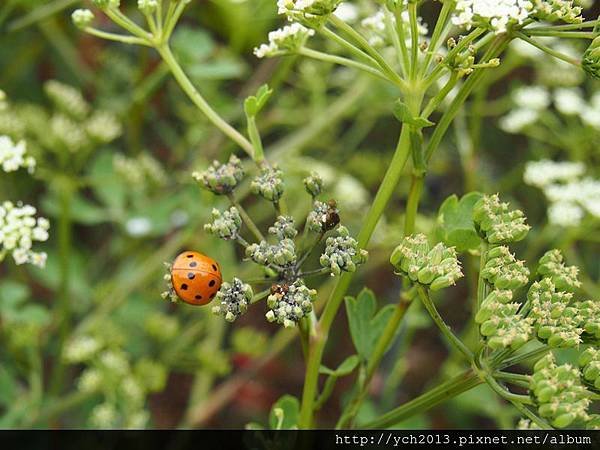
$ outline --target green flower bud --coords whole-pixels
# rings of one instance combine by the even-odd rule
[[[577,280],[579,269],[575,266],[566,266],[564,263],[563,256],[560,250],[554,249],[545,253],[539,261],[538,273],[546,277],[550,278],[558,290],[574,291],[581,286],[581,282]]]
[[[78,9],[73,12],[71,17],[74,25],[81,29],[88,27],[94,19],[94,14],[88,9]]]
[[[528,300],[530,307],[529,317],[534,320],[534,326],[538,337],[553,347],[577,347],[582,341],[581,336],[584,330],[581,326],[582,318],[578,307],[570,306],[573,297],[572,293],[557,291],[555,286],[549,278],[544,278],[543,280],[533,283],[528,292]]]
[[[514,255],[512,255],[507,247],[502,246],[492,249],[488,254],[488,260],[482,272],[482,277],[492,284],[496,289],[507,290],[512,290],[517,289],[527,284],[529,280],[529,271],[523,261],[516,260]]]
[[[578,308],[580,323],[579,327],[583,328],[585,335],[584,337],[594,339],[600,339],[600,302],[592,300],[582,302],[578,303]]]
[[[530,227],[525,222],[524,214],[519,210],[509,210],[509,204],[500,202],[498,195],[485,196],[481,198],[475,205],[473,211],[473,219],[483,238],[487,240],[490,244],[503,244],[520,241],[526,237]]]
[[[582,384],[580,378],[581,374],[579,370],[568,364],[557,366],[553,355],[550,353],[535,364],[534,373],[530,380],[530,391],[538,406],[538,411],[540,416],[548,419],[555,428],[564,428],[577,421],[586,421],[590,419],[587,410],[590,404],[590,393]]]
[[[280,240],[287,238],[292,239],[296,236],[298,232],[295,227],[294,219],[290,216],[278,216],[277,220],[273,226],[268,229],[269,234],[273,235]]]
[[[548,22],[554,22],[559,21],[569,23],[580,23],[584,20],[581,16],[582,10],[582,6],[577,6],[575,1],[569,0],[533,0],[533,4],[532,15],[536,18]]]
[[[284,191],[284,183],[282,178],[283,172],[276,167],[264,167],[261,171],[259,175],[251,182],[251,189],[253,193],[261,196],[267,200],[276,203],[281,199]]]
[[[301,318],[306,317],[312,310],[312,303],[316,296],[316,290],[310,289],[305,285],[303,280],[299,279],[292,284],[274,285],[271,290],[271,293],[267,299],[267,305],[270,310],[266,313],[266,317],[269,322],[277,322],[287,328],[295,326]]]
[[[158,6],[157,1],[157,0],[138,0],[138,8],[142,13],[147,14],[153,14],[156,10]]]
[[[239,278],[234,278],[231,283],[225,282],[222,285],[216,296],[216,304],[212,309],[213,313],[224,317],[227,321],[232,322],[245,313],[253,298],[253,292],[250,285],[243,283]]]
[[[320,263],[322,267],[330,269],[332,275],[340,275],[342,271],[349,272],[355,272],[356,266],[362,264],[366,261],[368,253],[364,250],[358,248],[358,242],[350,236],[348,231],[345,227],[341,226],[337,229],[338,236],[333,236],[326,239],[326,248],[320,258]]]
[[[246,249],[246,255],[256,263],[264,266],[273,265],[278,266],[283,268],[292,266],[296,261],[297,256],[296,254],[294,241],[286,238],[273,245],[268,244],[265,240],[257,244],[251,244]]]
[[[229,194],[237,187],[243,178],[245,173],[241,162],[239,158],[232,154],[229,159],[228,163],[222,164],[215,160],[212,165],[204,172],[196,172],[192,173],[192,177],[203,185],[207,189],[218,195]]]
[[[303,180],[304,185],[307,192],[314,198],[318,196],[322,192],[323,186],[323,181],[319,174],[313,171],[310,175]]]
[[[404,238],[400,245],[395,248],[390,258],[390,262],[402,273],[413,281],[426,285],[433,291],[445,288],[455,284],[457,279],[462,278],[462,273],[455,249],[438,242],[431,250],[424,234],[417,234]]]
[[[204,225],[204,230],[224,240],[233,240],[238,238],[242,222],[239,212],[236,207],[231,207],[230,209],[223,212],[222,213],[216,209],[212,210],[213,222]]]

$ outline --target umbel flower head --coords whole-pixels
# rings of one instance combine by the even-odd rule
[[[596,79],[600,79],[600,36],[597,36],[591,43],[587,49],[584,53],[581,63],[582,68],[589,74]]]
[[[556,248],[545,253],[539,261],[538,272],[540,274],[551,279],[557,289],[573,292],[582,285],[578,278],[579,267],[574,266],[566,266],[561,252]]]
[[[236,207],[233,207],[221,213],[218,209],[212,209],[212,222],[204,225],[204,229],[208,232],[215,235],[220,238],[226,240],[234,240],[238,237],[242,222],[240,215]]]
[[[283,174],[281,170],[276,167],[264,167],[256,178],[251,182],[251,188],[252,192],[261,196],[267,200],[276,203],[281,199],[284,191],[284,182],[282,176]]]
[[[222,164],[216,161],[204,172],[193,172],[192,177],[199,182],[207,189],[218,195],[227,194],[231,193],[243,179],[245,173],[241,162],[239,158],[232,154],[229,159],[228,163]]]
[[[570,305],[573,297],[572,293],[557,291],[555,286],[548,277],[532,284],[527,295],[531,310],[529,315],[533,320],[538,339],[547,342],[550,347],[576,347],[582,342],[581,335],[584,330],[580,327],[581,317],[578,308]]]
[[[293,23],[271,32],[268,35],[269,44],[264,44],[254,49],[254,54],[259,58],[270,57],[295,53],[305,44],[309,37],[313,36],[315,32],[311,29],[305,27],[299,23]]]
[[[295,326],[300,319],[308,315],[312,310],[312,303],[316,295],[316,290],[308,288],[300,278],[290,285],[284,284],[272,286],[271,293],[267,299],[268,311],[265,316],[269,322],[276,322],[283,325],[287,328]]]
[[[0,261],[4,260],[7,254],[11,254],[16,264],[18,265],[30,263],[40,267],[44,267],[47,257],[46,253],[33,251],[32,246],[34,241],[42,242],[48,240],[49,221],[42,217],[35,219],[36,209],[32,206],[19,203],[16,205],[11,202],[7,201],[0,205]]]
[[[325,251],[320,258],[320,263],[322,267],[331,269],[331,275],[340,275],[342,271],[349,272],[354,272],[357,266],[364,263],[369,255],[366,250],[358,248],[358,243],[354,238],[350,236],[348,231],[345,227],[341,226],[337,229],[338,236],[332,236],[327,238]]]
[[[534,373],[531,378],[529,389],[538,406],[538,411],[540,416],[549,420],[552,426],[559,428],[564,428],[577,421],[586,421],[590,418],[587,411],[591,402],[590,393],[581,382],[580,378],[581,374],[578,369],[569,364],[557,366],[553,355],[551,352],[535,364]]]
[[[516,260],[515,256],[511,253],[507,246],[501,246],[491,249],[488,253],[488,260],[482,271],[482,277],[492,284],[497,289],[507,289],[514,290],[527,284],[529,280],[529,276],[530,272],[526,266],[524,261]]]
[[[279,240],[285,239],[286,238],[291,239],[295,238],[298,232],[295,227],[294,219],[290,216],[279,216],[273,226],[269,227],[268,232]]]
[[[491,244],[505,244],[519,241],[525,238],[530,228],[530,226],[525,223],[526,219],[522,211],[509,209],[509,204],[501,202],[498,195],[484,195],[475,205],[473,211],[473,219],[481,235]]]
[[[463,276],[456,252],[455,247],[447,247],[440,242],[430,249],[426,236],[422,234],[415,234],[404,238],[400,245],[395,248],[390,258],[391,264],[413,281],[428,286],[433,291],[441,289],[455,284],[457,279]]]
[[[582,338],[587,341],[588,339],[596,343],[600,338],[600,302],[593,300],[586,300],[578,303],[579,316],[580,320],[580,326],[583,330]]]
[[[514,350],[517,349],[529,341],[533,332],[533,319],[527,318],[518,313],[521,304],[516,302],[512,302],[513,294],[512,290],[493,290],[483,301],[475,318],[476,323],[480,324],[480,328],[481,334],[487,338],[487,344],[490,348],[495,349],[510,347]]]
[[[553,22],[560,21],[568,23],[579,23],[583,21],[581,15],[582,11],[582,7],[577,5],[575,1],[571,0],[533,0],[534,10],[534,16],[539,19],[548,22]]]
[[[257,244],[256,243],[249,245],[246,249],[246,255],[256,263],[260,265],[267,266],[271,265],[281,268],[291,267],[296,261],[297,257],[294,241],[290,239],[285,238],[273,245],[269,244],[264,240]]]
[[[212,309],[213,313],[223,316],[227,321],[232,322],[236,320],[240,316],[246,312],[247,308],[251,301],[253,296],[253,292],[250,285],[243,283],[239,278],[234,278],[232,283],[224,282],[218,292],[215,299],[217,303]]]

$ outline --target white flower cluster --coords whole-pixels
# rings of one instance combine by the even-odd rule
[[[541,188],[550,203],[548,210],[549,223],[565,227],[579,225],[584,217],[586,212],[595,217],[600,219],[600,180],[589,178],[582,178],[585,168],[582,163],[564,162],[555,162],[547,160],[528,162],[524,174],[524,181],[528,184]]]
[[[33,173],[36,165],[36,161],[33,157],[26,155],[26,143],[23,141],[13,142],[11,138],[7,136],[0,136],[0,166],[4,172],[12,172],[17,170],[20,168],[26,168],[29,173]]]
[[[259,58],[270,57],[292,53],[296,51],[302,47],[310,36],[315,34],[314,30],[309,29],[298,23],[292,23],[291,25],[287,25],[277,30],[270,32],[268,36],[269,43],[260,46],[254,49],[254,54]]]
[[[452,19],[452,24],[469,29],[478,26],[485,26],[490,28],[496,33],[501,33],[506,32],[508,25],[514,23],[521,23],[528,18],[533,9],[533,5],[531,1],[527,0],[459,0],[456,5],[456,12]]]
[[[32,247],[33,241],[46,241],[48,237],[49,221],[43,217],[35,218],[36,209],[32,206],[19,204],[15,205],[11,202],[7,201],[0,205],[0,243],[2,247],[0,250],[0,261],[2,261],[7,254],[11,253],[14,260],[17,265],[31,263],[37,266],[44,267],[47,257],[46,253],[39,253],[32,251]]]
[[[516,108],[500,119],[500,127],[505,131],[511,133],[518,133],[536,122],[540,116],[553,102],[557,111],[564,115],[571,116],[578,116],[585,125],[600,130],[600,93],[595,93],[588,103],[584,98],[582,92],[577,88],[569,88],[563,87],[555,89],[553,93],[541,86],[524,86],[513,91],[512,98]]]

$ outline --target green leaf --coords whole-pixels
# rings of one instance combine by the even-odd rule
[[[336,377],[340,377],[348,375],[356,368],[359,363],[360,359],[357,355],[352,355],[344,360],[338,367],[336,370],[332,370],[322,365],[319,370],[320,373]]]
[[[416,128],[420,128],[429,127],[434,125],[434,123],[422,117],[416,117],[412,115],[407,105],[401,101],[397,100],[394,105],[393,109],[393,113],[398,120],[403,123],[406,123]]]
[[[480,239],[475,229],[472,217],[473,208],[475,204],[483,195],[477,192],[472,192],[465,195],[459,200],[457,196],[453,195],[447,198],[440,207],[438,214],[438,227],[437,232],[439,239],[448,245],[456,247],[458,251],[466,251],[476,249],[480,244]]]
[[[358,353],[363,360],[368,360],[372,353],[378,339],[382,333],[394,310],[394,305],[388,305],[384,307],[376,314],[376,300],[372,291],[365,288],[361,292],[357,298],[346,297],[345,302],[350,330],[353,342]]]
[[[262,109],[272,94],[273,92],[266,83],[259,88],[257,92],[254,96],[250,96],[245,100],[244,105],[245,112],[248,117],[253,117],[257,115]]]
[[[300,407],[300,403],[296,397],[289,395],[284,395],[272,406],[269,418],[269,424],[271,429],[293,429],[297,428]]]

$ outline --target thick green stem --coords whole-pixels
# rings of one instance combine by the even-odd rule
[[[329,331],[346,292],[353,277],[353,273],[344,273],[339,279],[326,305],[322,316],[317,325],[315,334],[312,338],[308,357],[299,422],[299,428],[311,428],[313,420],[314,404],[318,383],[318,373],[322,358],[324,349]],[[394,156],[380,186],[370,210],[366,218],[358,238],[359,247],[365,248],[396,187],[410,153],[409,127],[404,124]]]
[[[55,316],[59,329],[59,343],[51,380],[50,393],[57,394],[61,391],[65,367],[62,361],[62,349],[70,334],[71,322],[70,272],[72,241],[72,213],[71,208],[74,188],[70,179],[64,178],[56,186],[60,204],[60,213],[58,227],[59,273],[59,286],[57,292],[58,301],[56,305]]]
[[[470,362],[472,362],[474,358],[473,354],[460,339],[456,336],[445,322],[437,310],[426,289],[422,286],[418,284],[417,289],[420,298],[423,304],[436,325],[452,346],[453,346]]]
[[[473,370],[469,369],[461,374],[418,397],[366,424],[362,427],[369,429],[376,429],[387,428],[415,415],[424,412],[445,401],[455,397],[483,383],[483,382]]]
[[[221,117],[207,102],[197,90],[187,76],[175,58],[167,44],[156,48],[157,50],[169,68],[176,80],[195,105],[202,111],[209,120],[227,136],[238,145],[251,157],[254,155],[254,145],[249,141]]]
[[[407,236],[414,233],[416,218],[425,180],[424,175],[418,174],[420,175],[414,175],[413,174],[407,202],[404,229],[404,235]]]

